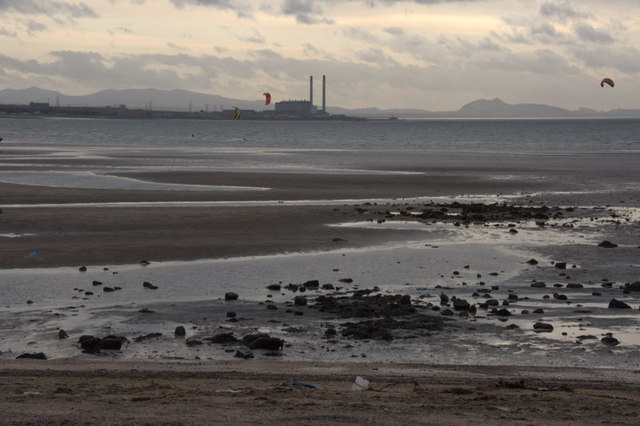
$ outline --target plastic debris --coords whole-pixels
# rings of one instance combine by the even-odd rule
[[[302,383],[297,380],[287,380],[287,386],[292,387],[303,387],[315,389],[318,387],[315,385],[310,384]]]
[[[355,391],[361,391],[369,389],[369,384],[371,383],[367,380],[359,376],[357,376],[352,386],[352,390]]]

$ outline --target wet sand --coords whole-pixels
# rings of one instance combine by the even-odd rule
[[[546,423],[555,424],[636,423],[640,410],[637,347],[620,349],[616,369],[584,369],[495,366],[407,365],[379,364],[363,358],[347,363],[322,363],[322,350],[315,355],[317,361],[265,360],[263,355],[251,360],[189,359],[171,361],[156,354],[152,342],[136,360],[118,361],[118,354],[76,355],[80,359],[28,360],[1,359],[0,409],[9,423],[189,423],[376,424],[402,423],[413,424],[517,424]],[[150,181],[271,187],[270,191],[137,191],[72,189],[0,184],[1,202],[0,233],[22,235],[0,240],[0,268],[71,267],[136,264],[144,259],[152,262],[274,254],[286,252],[320,252],[340,248],[354,248],[415,239],[420,232],[412,229],[327,228],[331,224],[362,220],[362,200],[395,199],[400,204],[413,197],[487,195],[508,194],[518,196],[544,189],[545,183],[516,178],[508,180],[426,175],[385,176],[215,173],[168,173],[143,176]],[[635,268],[626,266],[637,263],[638,225],[633,218],[622,227],[599,218],[607,237],[626,246],[615,252],[595,252],[593,245],[549,246],[540,250],[550,257],[588,266],[570,272],[574,280],[598,286],[606,276],[618,285],[638,279]],[[152,204],[134,207],[103,206],[92,203],[233,202],[271,200],[276,205],[171,206]],[[624,200],[629,208],[638,204],[633,191],[628,198],[621,194],[589,198],[586,202]],[[542,272],[535,269],[527,279],[544,276],[549,284],[561,279],[552,265]],[[351,385],[357,374],[371,380],[371,389],[361,392],[351,391]],[[315,205],[288,205],[287,200],[345,200]],[[393,205],[388,200],[366,208],[376,211],[377,220]],[[520,198],[536,205],[566,196]],[[545,351],[532,348],[533,357],[546,357]],[[601,346],[601,355],[619,350]],[[306,342],[309,347],[322,345],[317,339]],[[568,198],[579,206],[580,195]],[[337,351],[348,356],[357,350]],[[224,307],[214,310],[218,315],[227,311]],[[145,315],[133,312],[134,321]],[[299,383],[318,385],[312,389]]]

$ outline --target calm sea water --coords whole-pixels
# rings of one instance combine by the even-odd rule
[[[533,152],[556,152],[560,151],[587,152],[640,150],[640,119],[508,120],[413,120],[356,122],[270,121],[139,120],[89,119],[1,119],[0,124],[0,135],[9,143],[56,147],[142,147],[146,148],[179,147],[188,149],[196,147],[217,148],[223,147],[321,149],[358,149],[427,150]]]

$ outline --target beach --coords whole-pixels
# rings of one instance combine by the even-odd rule
[[[200,424],[214,423],[351,424],[355,423],[468,424],[603,423],[636,424],[639,411],[640,292],[628,288],[638,280],[638,248],[640,240],[637,154],[520,155],[495,153],[488,155],[340,153],[341,169],[279,170],[175,170],[115,169],[102,175],[113,179],[100,187],[22,182],[44,164],[56,171],[75,166],[76,158],[57,159],[5,145],[1,160],[18,171],[0,182],[0,273],[2,302],[0,372],[5,377],[0,404],[7,424],[51,423]],[[83,348],[79,338],[89,335],[99,340],[116,335],[122,346]],[[252,347],[246,337],[259,333],[277,347]],[[371,381],[369,390],[351,390],[357,375]],[[90,160],[104,168],[111,160],[96,156]],[[14,359],[22,355],[42,354],[48,359]],[[611,307],[612,299],[629,307]]]

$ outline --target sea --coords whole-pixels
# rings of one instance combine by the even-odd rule
[[[190,190],[233,191],[240,188],[229,186],[178,185],[121,177],[125,174],[160,171],[216,171],[395,174],[426,173],[477,176],[498,180],[516,179],[543,182],[550,189],[544,194],[476,194],[473,200],[504,201],[508,196],[541,197],[557,205],[616,205],[637,210],[640,204],[640,119],[465,119],[334,121],[227,121],[158,119],[16,118],[0,117],[0,182],[75,188]],[[61,328],[80,331],[89,326],[118,331],[121,311],[133,312],[152,303],[192,303],[204,300],[219,300],[226,291],[237,291],[245,301],[264,301],[266,285],[274,283],[299,283],[313,278],[328,283],[348,277],[363,287],[378,286],[386,292],[408,292],[414,296],[437,297],[434,286],[456,269],[475,277],[500,272],[495,285],[515,282],[532,249],[549,244],[596,244],[597,235],[578,235],[559,241],[553,232],[526,231],[513,238],[498,230],[481,230],[469,235],[440,229],[405,244],[317,253],[290,253],[227,259],[202,259],[189,262],[153,262],[149,265],[97,265],[80,274],[77,267],[12,269],[0,270],[0,300],[5,309],[0,318],[0,352],[14,353],[28,339],[42,338],[42,333]],[[77,299],[78,289],[90,289],[93,280],[129,290]],[[637,318],[619,327],[619,335],[639,346]],[[567,326],[553,335],[557,343],[580,332],[568,318]],[[7,232],[0,235],[0,246],[28,236]],[[145,280],[157,284],[161,290],[151,294],[139,284]],[[346,200],[294,200],[300,203],[342,203]],[[470,268],[451,262],[451,258],[475,260]],[[72,315],[61,314],[61,307],[80,303]],[[64,357],[71,353],[52,344],[47,347]],[[56,208],[55,204],[39,205],[35,199],[29,207]],[[599,332],[613,329],[607,324],[591,328]],[[273,302],[284,302],[289,295],[274,295]],[[0,208],[25,207],[4,203],[0,193]],[[120,314],[103,314],[115,305]],[[587,304],[591,294],[585,292],[580,299]],[[355,199],[348,202],[361,203],[373,200]],[[541,262],[554,260],[538,255]],[[421,362],[410,355],[405,360]],[[562,307],[561,315],[572,316]],[[500,362],[500,353],[491,362]]]
[[[427,170],[462,173],[499,167],[502,171],[495,179],[509,179],[509,168],[516,172],[525,170],[535,179],[551,175],[561,180],[568,179],[582,190],[589,191],[600,182],[607,188],[634,185],[634,180],[621,175],[621,170],[635,170],[636,155],[640,152],[640,119],[463,119],[339,121],[228,121],[161,119],[157,120],[61,118],[0,118],[1,149],[20,150],[20,163],[0,161],[0,181],[27,184],[93,188],[203,190],[201,186],[165,185],[115,177],[115,173],[166,170],[227,170],[332,173],[413,172]],[[234,189],[217,187],[211,190]]]

